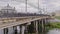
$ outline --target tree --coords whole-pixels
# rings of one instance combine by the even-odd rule
[[[55,16],[56,15],[55,12],[50,13],[53,15],[51,16]]]

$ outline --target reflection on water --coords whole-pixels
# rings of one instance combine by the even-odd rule
[[[49,34],[60,34],[60,29],[53,29],[51,30],[50,30],[46,33]]]
[[[51,30],[50,30],[47,32],[39,33],[42,34],[60,34],[60,29],[53,29]]]
[[[53,30],[48,30],[48,32],[40,33],[41,34],[60,34],[60,29],[51,29]],[[11,28],[9,28],[9,30],[8,34],[13,34],[13,29]],[[0,29],[0,34],[4,34],[2,29],[1,31]]]
[[[9,27],[8,30],[8,34],[14,34],[14,32],[13,27]],[[4,33],[3,29],[0,29],[0,34],[4,34]],[[17,25],[18,34],[19,32],[20,31],[18,26]]]

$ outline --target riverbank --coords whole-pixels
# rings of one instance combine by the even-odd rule
[[[60,16],[55,16],[53,17],[60,20]]]
[[[46,23],[46,28],[52,29],[53,28],[59,28],[60,30],[60,22],[56,22],[52,23],[51,22],[47,24]]]
[[[46,24],[45,23],[46,31],[43,32],[44,34],[50,31],[51,30],[53,30],[53,33],[55,28],[55,30],[60,29],[60,22],[51,22]],[[41,23],[40,26],[39,24],[40,28],[39,34],[43,33],[41,31]],[[28,33],[31,34],[36,34],[34,33]]]

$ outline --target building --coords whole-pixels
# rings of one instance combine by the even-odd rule
[[[1,7],[0,13],[0,17],[14,17],[17,11],[16,12],[15,7],[11,7],[8,3],[8,5],[3,7],[2,9]]]
[[[16,13],[15,7],[12,7],[8,4],[7,6],[3,7],[0,11],[1,14],[5,14],[3,13],[7,14]]]

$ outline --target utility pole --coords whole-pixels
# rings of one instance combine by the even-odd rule
[[[39,10],[39,0],[38,1],[38,12]]]
[[[44,14],[47,14],[47,10],[46,6],[43,6],[43,10]]]
[[[41,15],[40,11],[39,6],[39,0],[38,1],[38,11]]]
[[[45,15],[45,10],[43,6],[43,11]]]
[[[39,4],[40,6],[39,0],[38,1],[38,11],[41,15],[42,14],[41,10],[43,9],[40,9]]]
[[[46,8],[46,15],[47,13],[47,6]]]
[[[26,9],[25,7],[27,13],[27,0],[26,1]]]

